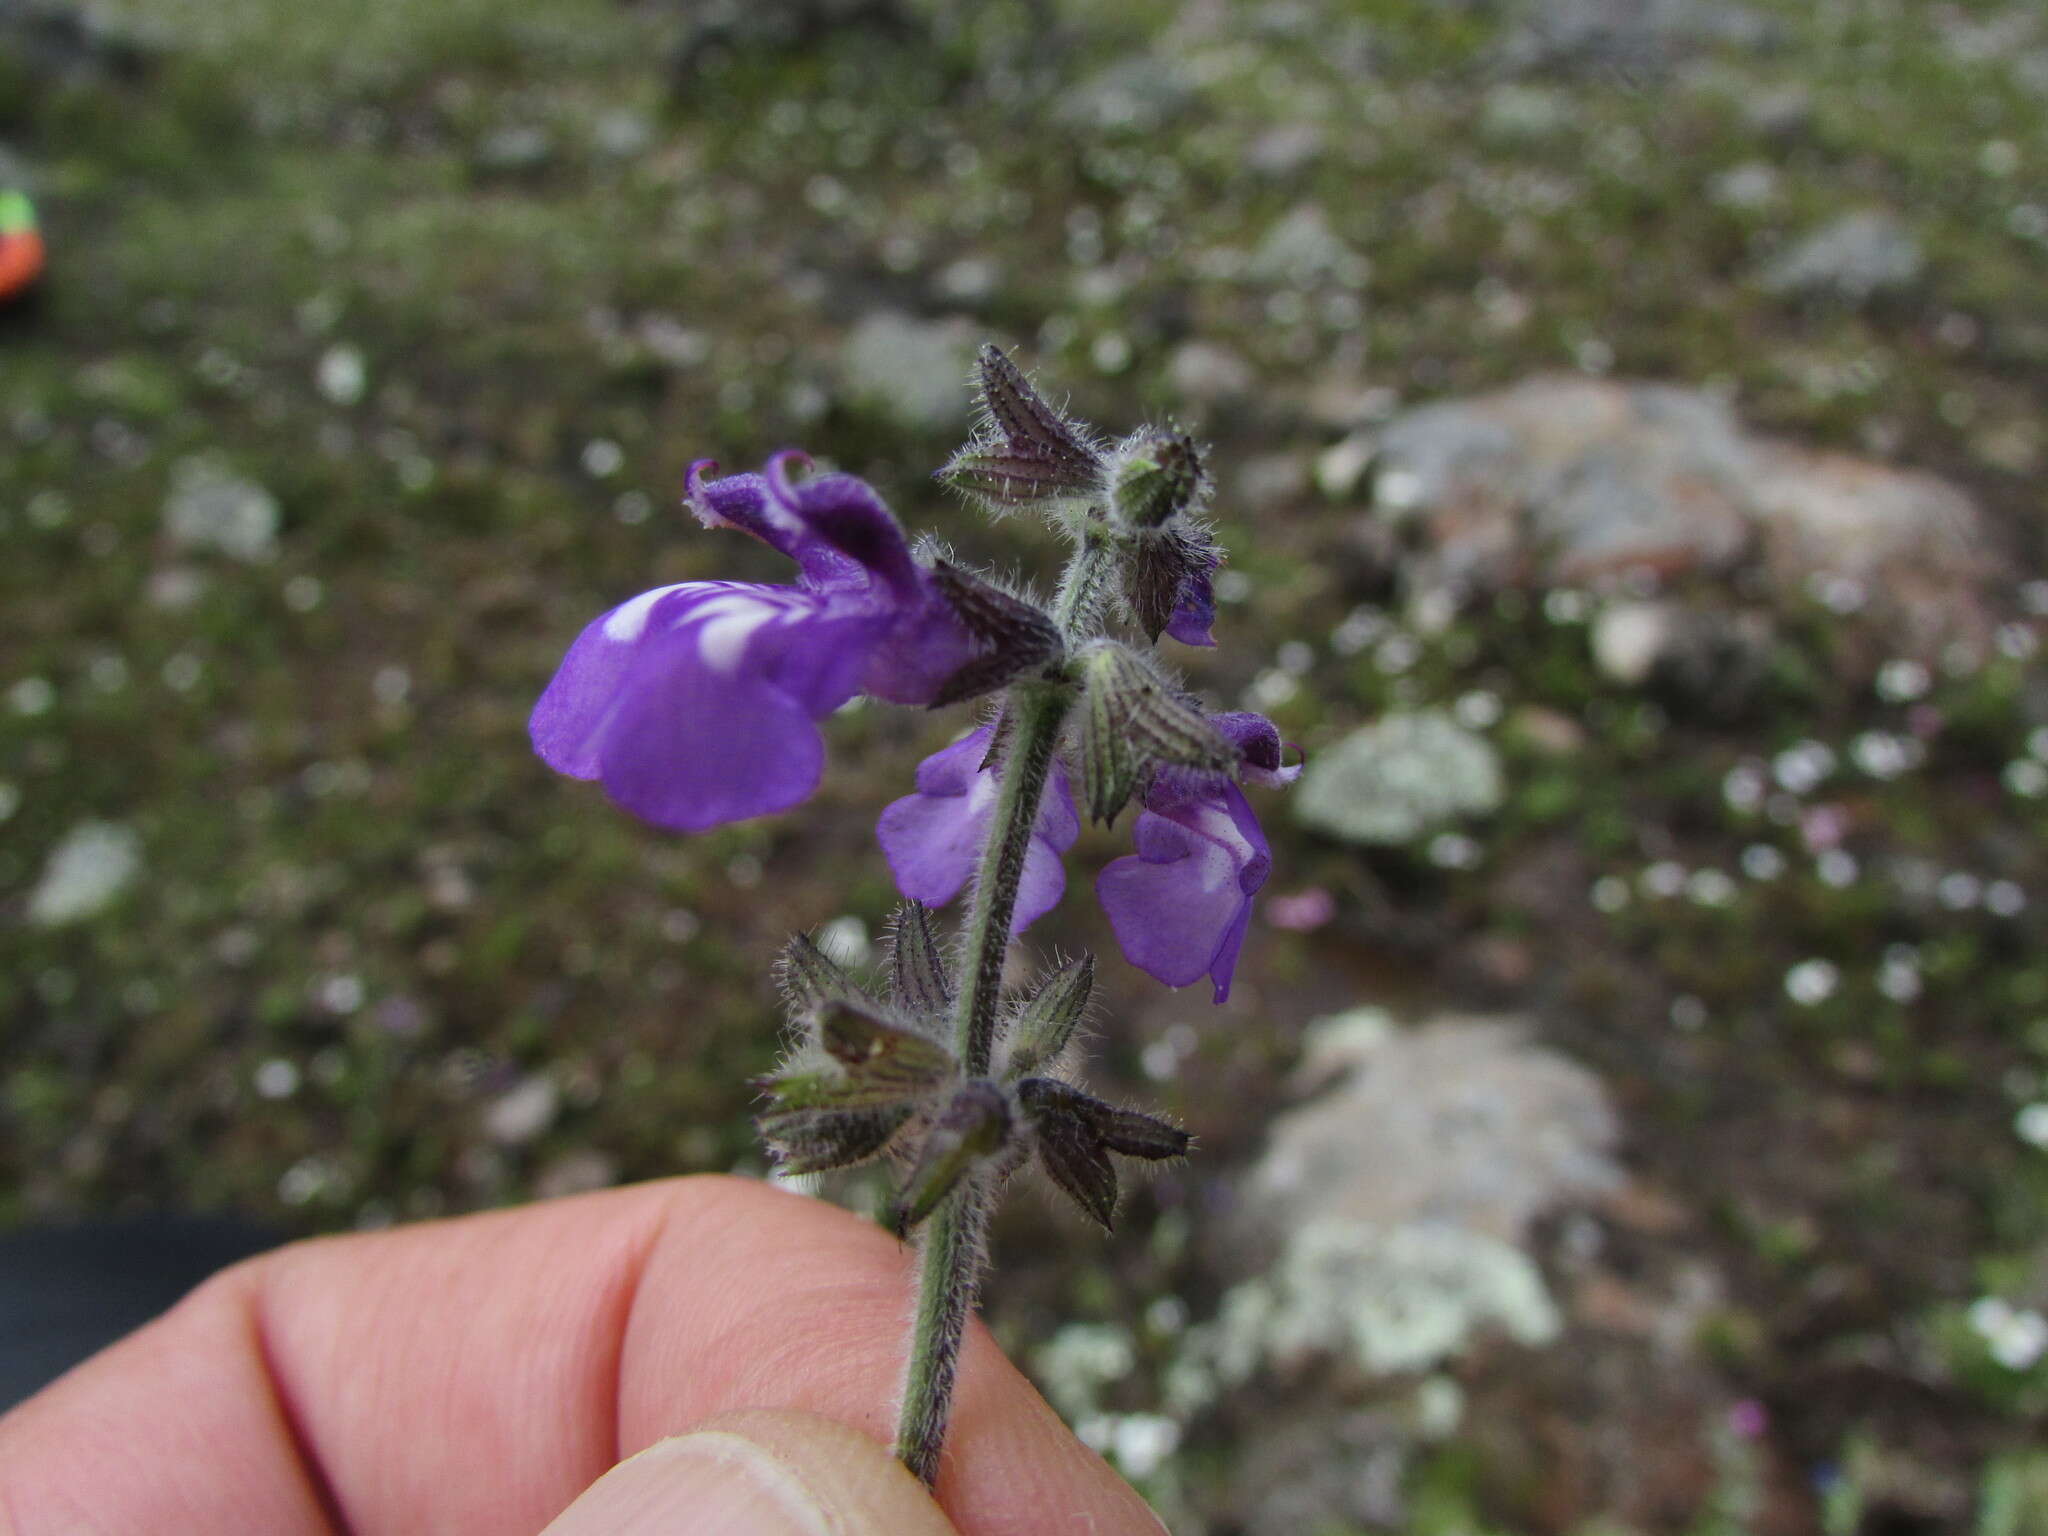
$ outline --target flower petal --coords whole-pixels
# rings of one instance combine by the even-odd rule
[[[901,894],[935,907],[951,902],[973,878],[985,848],[999,787],[998,771],[982,769],[995,728],[985,725],[924,760],[916,771],[917,792],[886,807],[876,829]],[[1020,879],[1012,931],[1019,932],[1057,905],[1065,891],[1065,875],[1061,855],[1079,836],[1079,822],[1064,766],[1054,763]]]
[[[920,792],[897,800],[883,810],[876,831],[901,894],[930,906],[944,906],[956,897],[971,878],[985,842],[988,814],[996,793],[993,776],[983,775],[971,789],[924,791],[925,771],[919,768]]]
[[[871,488],[852,476],[831,473],[798,487],[790,479],[790,465],[809,461],[802,453],[786,452],[772,459],[765,473],[708,478],[716,463],[703,459],[690,466],[684,501],[706,528],[729,527],[750,534],[797,562],[807,589],[823,592],[865,592],[879,580],[901,598],[913,595],[915,569],[904,534]]]
[[[1280,787],[1292,783],[1301,773],[1303,764],[1285,765],[1285,748],[1277,728],[1268,718],[1255,712],[1244,711],[1213,714],[1207,718],[1237,749],[1240,761],[1240,775],[1244,781],[1266,787]]]
[[[1175,608],[1166,626],[1165,633],[1184,644],[1195,647],[1212,648],[1216,644],[1212,631],[1216,610],[1212,579],[1215,563],[1212,559],[1207,569],[1196,571],[1184,580]]]
[[[1206,973],[1215,983],[1215,1002],[1226,1000],[1239,949],[1248,927],[1252,898],[1270,871],[1270,850],[1248,804],[1236,786],[1225,784],[1200,797],[1179,798],[1140,813],[1135,826],[1136,856],[1113,861],[1099,875],[1096,890],[1127,960],[1170,987],[1190,984]]]
[[[537,749],[550,766],[582,778],[601,778],[615,800],[652,823],[692,831],[788,808],[812,793],[822,769],[823,746],[813,721],[841,705],[856,690],[859,672],[886,628],[886,618],[819,594],[789,588],[727,583],[691,583],[643,594],[587,626],[537,707],[529,727]]]
[[[602,729],[616,707],[623,682],[651,627],[660,632],[668,625],[655,617],[690,599],[677,596],[711,584],[693,583],[656,588],[627,601],[587,625],[569,651],[533,711],[528,730],[538,755],[554,770],[579,779],[596,779],[600,773]]]

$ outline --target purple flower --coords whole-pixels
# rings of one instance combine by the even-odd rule
[[[1270,846],[1238,784],[1181,771],[1163,770],[1153,775],[1134,829],[1136,855],[1112,861],[1098,876],[1096,890],[1126,959],[1161,982],[1177,988],[1209,975],[1216,1004],[1226,1001],[1256,894],[1271,872]],[[1278,731],[1264,717],[1249,713],[1211,715],[1210,722],[1238,746],[1242,779],[1273,787],[1292,781],[1301,768],[1285,765]]]
[[[1212,631],[1216,610],[1213,582],[1213,575],[1220,561],[1212,551],[1207,553],[1184,578],[1175,605],[1164,632],[1181,643],[1194,647],[1213,648],[1216,644]]]
[[[796,561],[801,575],[794,587],[695,581],[645,592],[597,618],[578,637],[534,710],[529,730],[537,752],[552,768],[576,778],[600,780],[617,803],[654,824],[689,832],[786,809],[811,795],[823,770],[823,742],[815,723],[861,691],[901,704],[929,704],[944,681],[975,655],[976,646],[910,553],[900,527],[868,486],[851,476],[830,473],[796,487],[788,470],[804,456],[787,452],[770,461],[766,472],[707,480],[708,461],[692,466],[685,499],[703,524],[747,531]]]
[[[985,845],[999,786],[996,771],[981,771],[995,728],[986,725],[921,762],[916,772],[917,792],[888,805],[878,822],[878,837],[902,895],[930,906],[942,906],[956,897],[973,875]],[[1078,838],[1079,822],[1064,766],[1054,763],[1021,877],[1011,932],[1018,933],[1057,904],[1066,886],[1061,856]]]

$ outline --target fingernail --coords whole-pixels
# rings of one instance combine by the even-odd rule
[[[832,1536],[832,1520],[790,1466],[751,1441],[720,1431],[703,1431],[674,1442],[680,1462],[672,1474],[679,1495],[681,1524],[650,1528],[700,1536]]]
[[[662,1441],[615,1467],[558,1520],[545,1536],[834,1536],[830,1513],[819,1504],[795,1469],[765,1448],[735,1434],[710,1429]]]
[[[611,1469],[549,1526],[542,1536],[957,1536],[934,1502],[880,1443],[843,1424],[813,1415],[789,1411],[751,1410],[727,1414],[690,1433],[662,1441]]]

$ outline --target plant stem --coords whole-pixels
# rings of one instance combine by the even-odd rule
[[[955,1026],[955,1048],[965,1076],[971,1079],[986,1075],[991,1065],[1002,973],[1009,945],[1018,889],[1062,723],[1073,699],[1065,686],[1040,684],[1015,687],[1010,695],[1011,733],[976,885],[967,931],[967,980],[960,997]]]
[[[969,1176],[949,1193],[921,1229],[920,1285],[894,1454],[927,1487],[934,1486],[950,1413],[959,1350],[966,1323],[974,1309],[985,1252],[985,1233],[993,1197],[982,1176]]]
[[[1100,521],[1092,521],[1083,529],[1082,541],[1065,570],[1054,601],[1053,617],[1071,648],[1094,634],[1104,598],[1103,588],[1115,571],[1115,551]]]
[[[1018,889],[1071,693],[1065,686],[1040,683],[1017,686],[1010,695],[1011,733],[967,928],[966,979],[955,1020],[956,1054],[968,1079],[986,1077],[992,1065],[1002,974],[1009,947]],[[934,1482],[949,1416],[960,1340],[974,1306],[985,1256],[985,1233],[995,1191],[993,1175],[966,1178],[942,1201],[923,1229],[918,1297],[895,1449],[899,1459],[928,1486]]]
[[[1010,735],[965,935],[966,977],[955,1019],[955,1054],[967,1079],[985,1077],[992,1067],[1003,969],[1008,953],[1018,890],[1064,720],[1074,699],[1065,683],[1040,681],[1013,686],[1007,702]],[[961,1339],[974,1309],[985,1259],[985,1237],[1000,1177],[984,1173],[965,1178],[944,1198],[922,1229],[918,1296],[895,1446],[895,1455],[927,1486],[934,1485],[946,1433]],[[1071,647],[1093,628],[1115,553],[1101,532],[1091,527],[1064,573],[1052,614]]]

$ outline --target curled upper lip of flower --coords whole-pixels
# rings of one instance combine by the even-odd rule
[[[978,648],[917,564],[894,517],[864,481],[833,473],[796,484],[790,472],[810,460],[793,451],[775,456],[763,472],[712,479],[708,460],[691,466],[685,500],[704,525],[746,531],[796,561],[801,575],[794,586],[694,581],[644,592],[593,620],[577,638],[533,712],[529,730],[539,756],[565,775],[600,780],[617,803],[654,824],[687,832],[787,809],[813,793],[823,769],[823,743],[815,722],[861,691],[900,703],[926,704]]]

